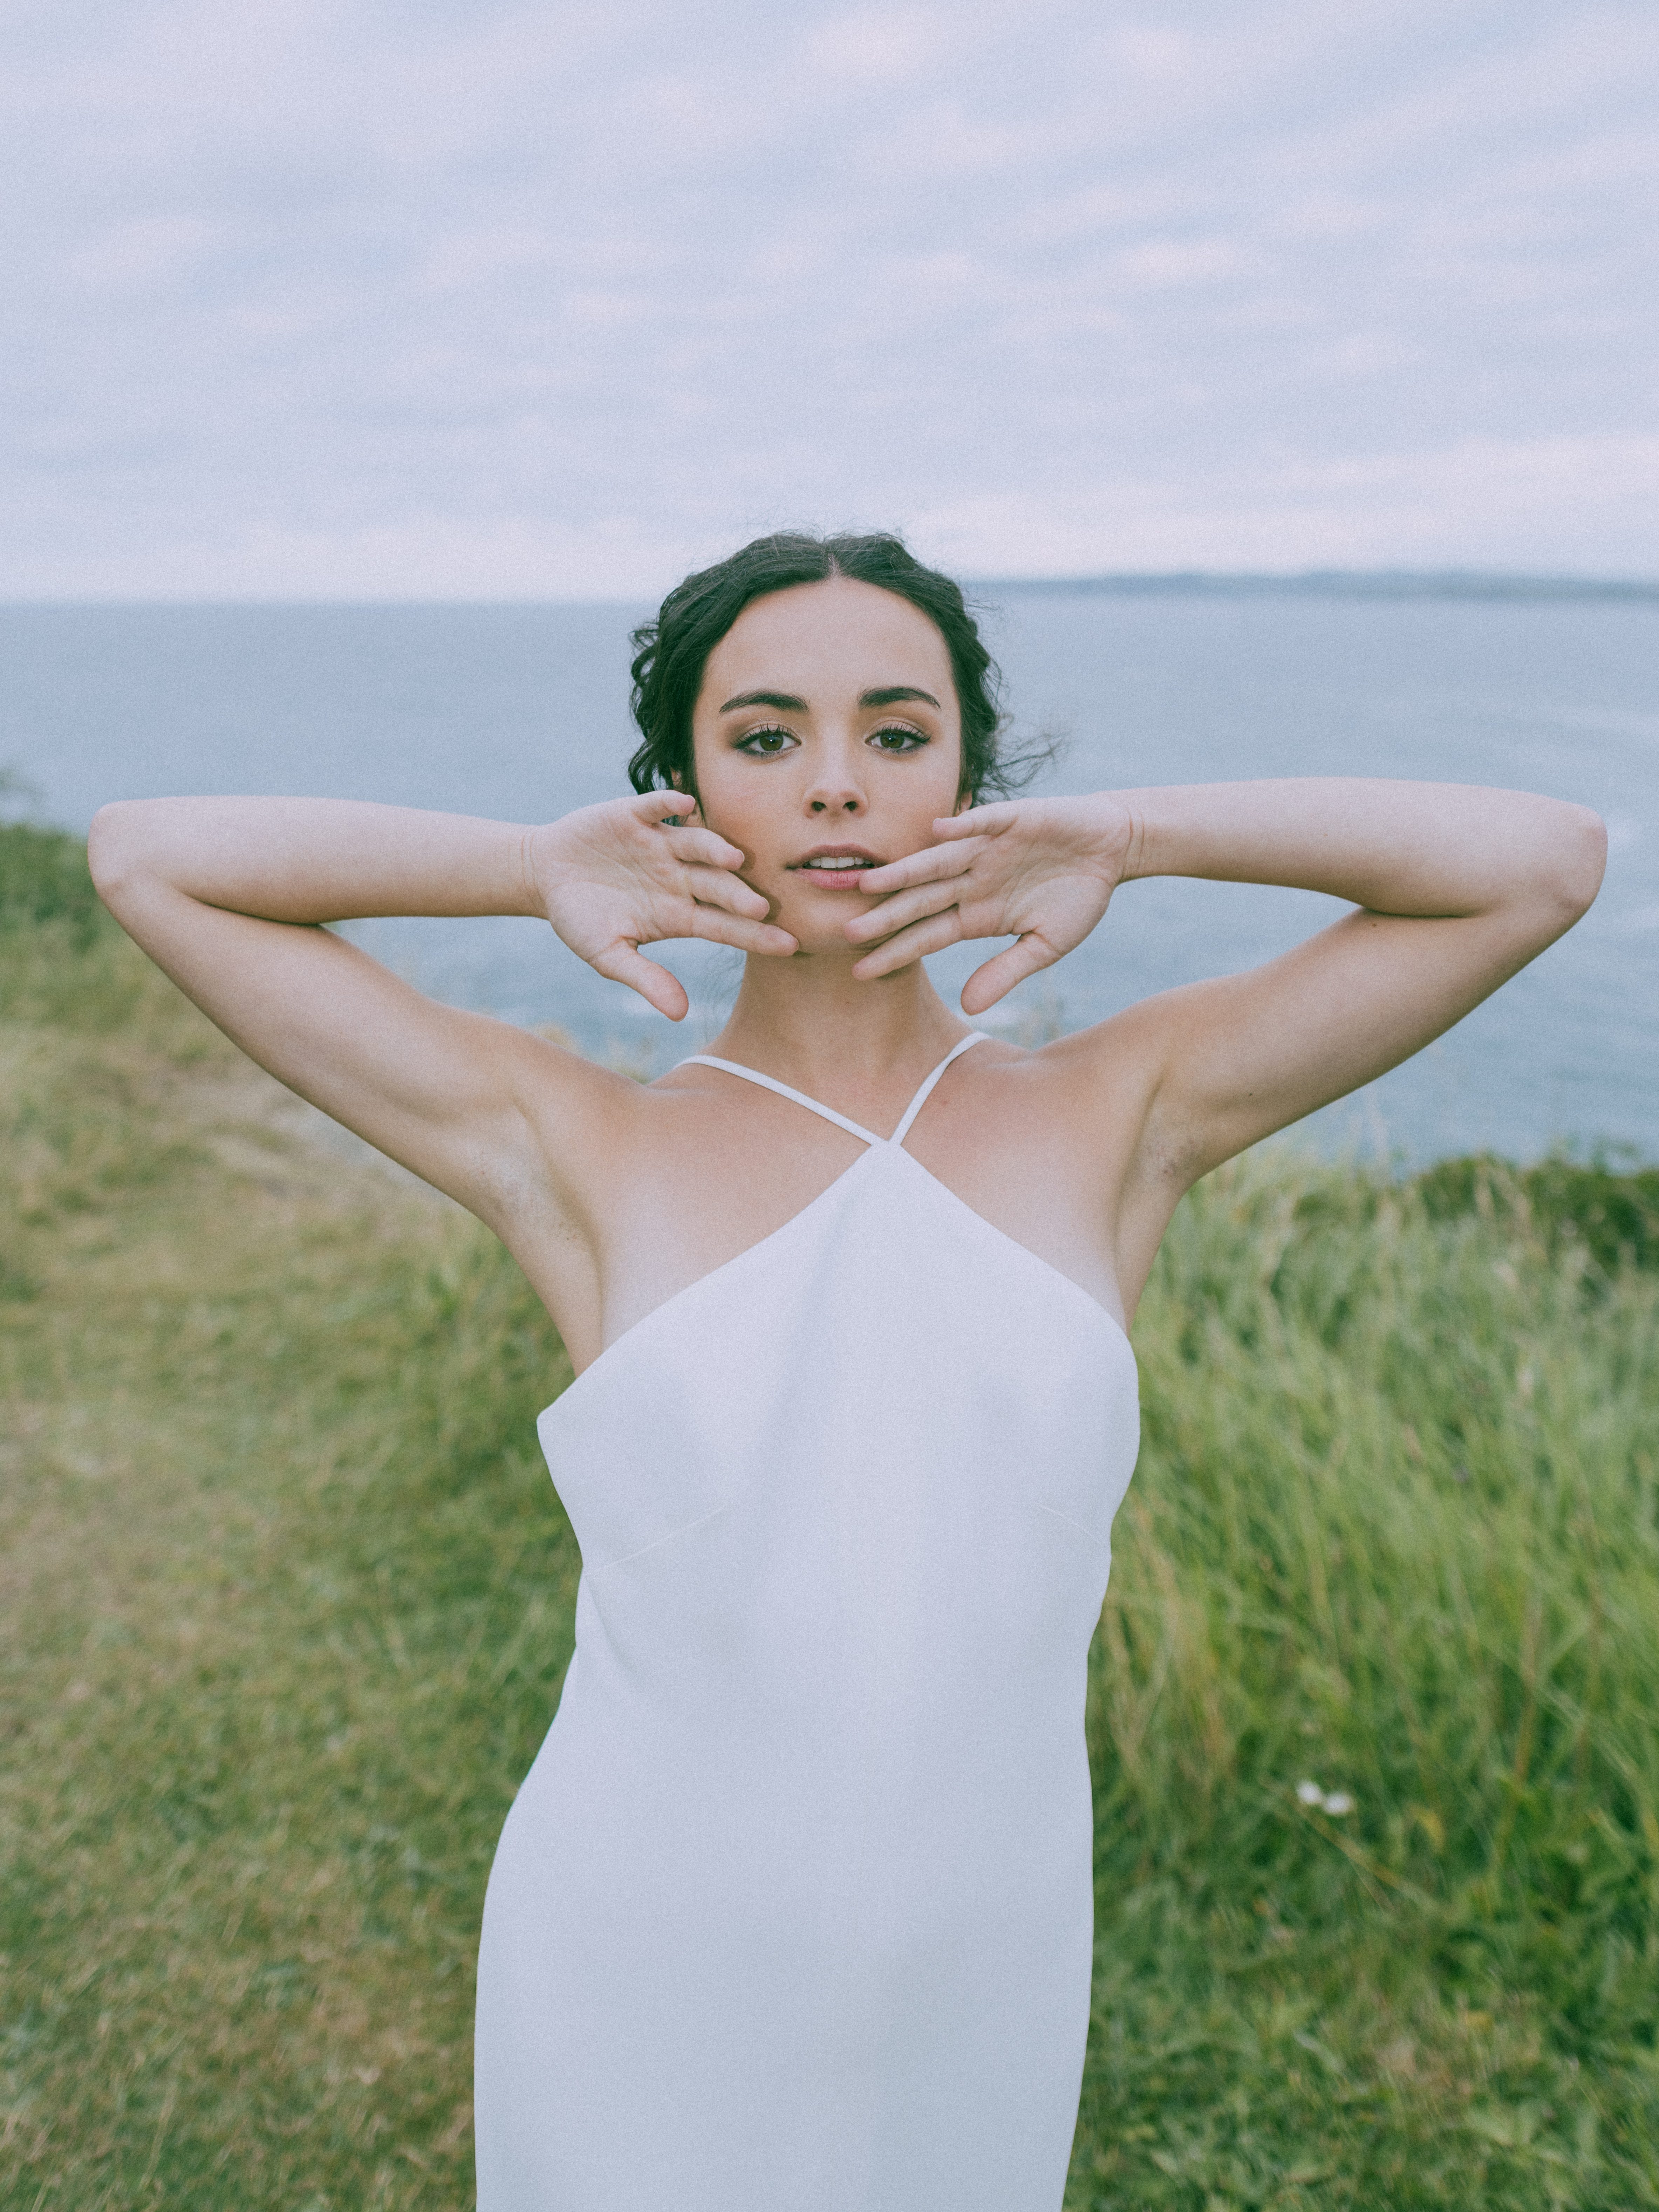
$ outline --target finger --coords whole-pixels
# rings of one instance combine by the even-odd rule
[[[678,979],[665,968],[641,955],[635,946],[618,941],[592,957],[591,963],[600,975],[627,985],[671,1020],[680,1020],[689,1010],[689,998]]]
[[[730,870],[742,866],[745,857],[742,850],[716,832],[702,827],[678,828],[665,824],[664,841],[666,849],[685,865],[699,864]]]
[[[894,972],[960,940],[963,934],[960,915],[954,907],[945,913],[912,925],[854,963],[852,972],[856,980],[872,980]]]
[[[697,802],[690,794],[668,790],[658,790],[639,795],[629,803],[635,817],[651,826],[661,826],[671,819],[684,823],[696,814]]]
[[[775,925],[727,913],[716,907],[699,904],[692,908],[692,934],[701,939],[730,945],[745,951],[783,957],[798,951],[798,941],[791,933]]]
[[[770,911],[769,901],[728,870],[701,866],[687,870],[686,881],[692,897],[700,903],[717,905],[731,912],[763,920]]]
[[[919,883],[957,876],[971,865],[976,848],[958,844],[931,847],[878,868],[862,872],[859,889],[878,897]]]
[[[850,919],[844,926],[847,937],[853,943],[873,943],[912,923],[958,904],[963,891],[959,880],[922,884],[881,900],[878,905]]]
[[[1030,933],[984,963],[971,975],[961,993],[961,1009],[971,1016],[985,1012],[1025,977],[1053,963],[1060,956],[1046,941]]]
[[[1012,826],[1018,817],[1016,805],[1010,802],[994,802],[951,817],[936,818],[932,827],[942,840],[953,841],[977,835],[996,835]]]

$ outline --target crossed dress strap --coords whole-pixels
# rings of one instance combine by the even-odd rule
[[[677,1066],[699,1065],[710,1066],[748,1080],[798,1104],[836,1125],[873,1147],[901,1146],[928,1096],[951,1063],[973,1046],[984,1040],[984,1033],[970,1032],[931,1071],[915,1094],[892,1137],[884,1139],[819,1102],[776,1079],[738,1063],[707,1054],[690,1055]]]

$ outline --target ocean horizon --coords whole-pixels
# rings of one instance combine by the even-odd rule
[[[964,592],[1119,596],[1288,596],[1395,599],[1612,601],[1659,604],[1659,578],[1451,568],[1425,570],[1389,568],[1367,569],[1108,571],[1085,574],[961,576]],[[651,603],[648,597],[550,598],[546,594],[350,597],[262,594],[232,596],[0,596],[0,612],[28,609],[300,607],[514,607],[608,606],[632,608]]]
[[[1423,1055],[1298,1127],[1299,1141],[1411,1163],[1486,1148],[1524,1160],[1560,1148],[1659,1158],[1659,581],[1389,570],[968,580],[1006,678],[1015,738],[1058,743],[1039,793],[1278,775],[1352,774],[1517,785],[1592,804],[1608,819],[1612,854],[1602,898],[1578,928]],[[33,813],[80,832],[106,799],[187,792],[309,792],[537,820],[627,791],[629,632],[650,603],[607,601],[15,601],[0,606],[0,763],[33,789]],[[538,923],[497,918],[470,922],[401,921],[356,926],[354,935],[426,990],[524,1024],[559,1027],[586,1049],[653,1073],[712,1039],[735,983],[736,956],[679,944],[663,955],[691,991],[694,1013],[678,1028],[581,966]],[[1338,902],[1270,888],[1164,880],[1127,886],[1086,945],[1018,991],[980,1024],[1029,1041],[1094,1022],[1151,992],[1268,959],[1342,910]],[[948,999],[992,945],[941,954],[927,964]]]

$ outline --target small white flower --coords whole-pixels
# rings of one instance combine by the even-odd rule
[[[1354,1800],[1347,1792],[1335,1791],[1325,1795],[1322,1801],[1323,1808],[1328,1815],[1335,1818],[1341,1818],[1354,1809]]]
[[[1299,1802],[1306,1807],[1323,1806],[1324,1802],[1324,1793],[1317,1783],[1310,1779],[1304,1779],[1297,1784],[1296,1793]]]

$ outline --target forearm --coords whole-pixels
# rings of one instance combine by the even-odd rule
[[[118,802],[102,810],[93,823],[88,856],[100,892],[118,916],[158,888],[171,889],[211,907],[290,923],[317,923],[378,915],[471,915],[540,912],[524,858],[526,827],[474,817],[356,802],[301,799],[208,799]]]
[[[1364,779],[1310,778],[1123,791],[1111,795],[1130,812],[1133,823],[1123,878],[1177,875],[1295,886],[1326,892],[1378,913],[1417,916],[1473,915],[1522,903],[1580,914],[1599,888],[1605,849],[1603,826],[1589,809],[1531,793],[1482,787]]]

